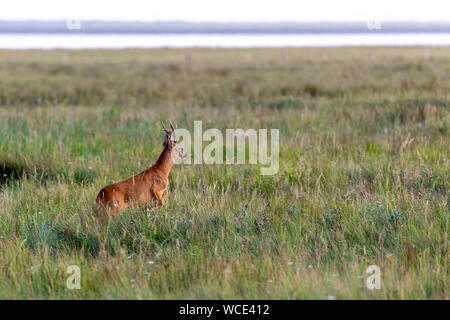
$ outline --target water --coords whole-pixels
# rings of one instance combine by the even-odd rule
[[[176,48],[195,47],[222,47],[226,48],[267,47],[324,47],[347,46],[411,46],[415,45],[430,46],[450,46],[450,33],[418,33],[396,34],[283,34],[279,35],[249,34],[189,34],[185,35],[173,34],[97,34],[81,35],[37,34],[0,34],[0,49],[53,49],[57,48],[74,49],[108,49],[131,48],[149,48],[172,47]]]

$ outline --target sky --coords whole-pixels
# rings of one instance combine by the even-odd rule
[[[386,21],[390,20],[405,21],[450,21],[450,0],[373,0],[369,1],[359,0],[290,0],[224,0],[220,1],[208,0],[97,0],[5,0],[0,7],[0,20],[57,20],[61,19],[102,20],[163,21],[288,21],[296,22],[309,21],[360,21],[375,20]]]

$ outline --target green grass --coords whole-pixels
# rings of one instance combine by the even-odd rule
[[[332,295],[338,299],[449,299],[449,155],[450,49],[429,47],[430,59],[426,59],[423,48],[282,49],[229,50],[217,49],[87,51],[0,51],[0,299],[224,299],[326,299]],[[258,166],[182,165],[173,167],[167,205],[153,214],[142,208],[127,211],[104,228],[95,224],[94,198],[102,187],[140,172],[155,161],[162,149],[161,120],[169,119],[192,131],[194,120],[203,120],[203,128],[280,128],[280,170],[276,176],[260,176]],[[368,290],[366,268],[375,264],[381,268],[382,290]],[[67,290],[67,266],[78,265],[81,269],[81,290]]]

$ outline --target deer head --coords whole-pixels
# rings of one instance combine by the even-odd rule
[[[176,129],[173,125],[171,121],[169,119],[170,128],[171,126],[172,131],[167,130],[164,125],[164,122],[163,125],[163,130],[165,133],[163,145],[171,154],[173,160],[185,158],[187,155],[181,147],[177,145],[178,143],[175,138],[175,133]]]

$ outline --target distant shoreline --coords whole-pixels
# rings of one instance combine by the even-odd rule
[[[0,21],[0,34],[74,34],[92,34],[96,35],[105,34],[146,34],[161,35],[165,34],[180,35],[200,34],[259,35],[284,35],[307,34],[383,34],[403,33],[450,33],[450,21],[422,22],[369,21],[353,22],[282,22],[278,23],[260,22],[232,22],[228,23],[216,22],[144,22],[102,21],[57,20],[53,21]]]

